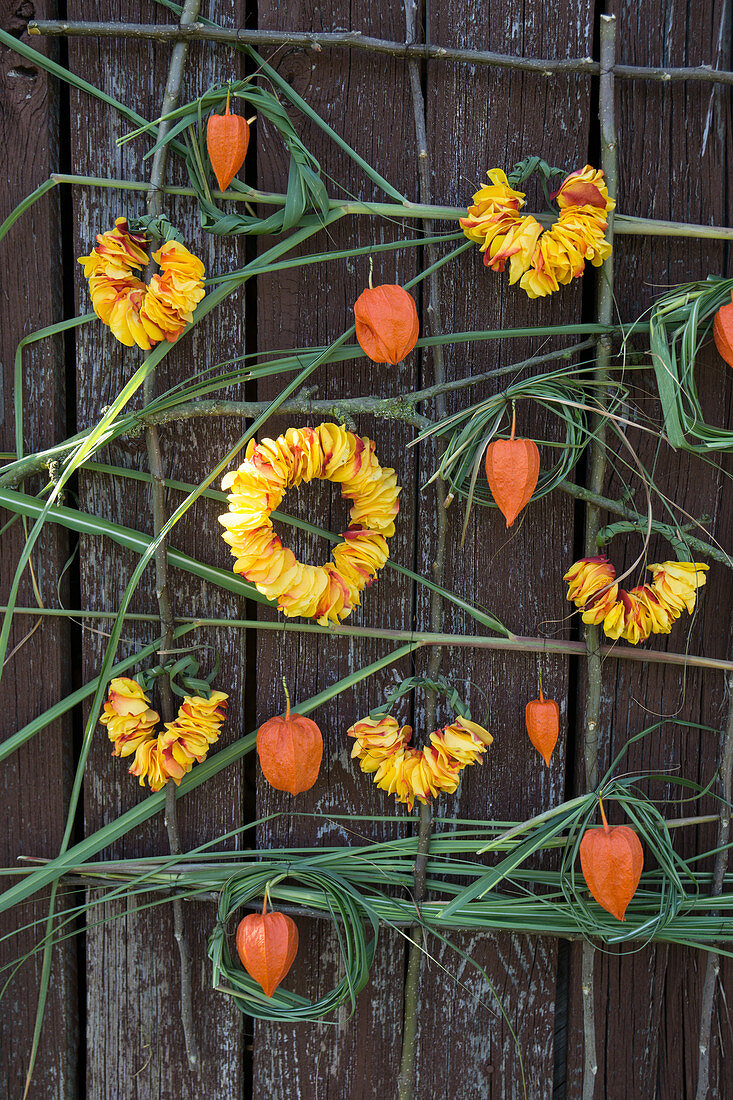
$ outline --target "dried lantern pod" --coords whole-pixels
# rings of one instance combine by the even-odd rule
[[[716,312],[713,324],[713,334],[716,347],[720,355],[729,365],[733,367],[733,291],[731,297],[731,304],[724,305]]]
[[[323,749],[323,738],[319,728],[315,722],[295,712],[291,713],[289,693],[283,680],[287,703],[286,716],[275,716],[264,723],[257,732],[256,747],[263,774],[272,787],[295,795],[311,788],[315,783],[319,773]]]
[[[604,811],[602,801],[599,801],[603,826],[586,830],[581,840],[579,852],[582,872],[590,893],[598,903],[620,921],[625,921],[626,908],[634,895],[639,884],[644,862],[642,845],[636,832],[628,826],[609,827]]]
[[[540,698],[532,700],[526,704],[525,713],[526,728],[530,741],[541,755],[549,768],[552,754],[559,736],[559,705],[555,700],[545,699],[543,694],[542,681],[540,676]]]
[[[511,527],[515,519],[530,499],[536,487],[539,475],[539,449],[533,440],[515,438],[516,413],[513,405],[510,440],[494,440],[487,447],[485,459],[486,475],[493,498],[506,520],[507,528]]]
[[[267,896],[266,892],[261,914],[251,913],[241,921],[236,931],[236,946],[243,967],[261,987],[268,998],[272,996],[291,968],[298,950],[298,930],[294,920],[285,914],[274,911],[266,912]]]
[[[360,345],[368,357],[376,363],[396,365],[408,355],[415,345],[419,335],[419,323],[415,300],[402,286],[390,284],[373,286],[371,270],[369,284],[356,301],[354,307],[356,335]]]
[[[245,159],[250,138],[250,124],[241,116],[229,113],[230,91],[228,91],[225,113],[223,115],[213,114],[208,118],[206,136],[207,148],[211,164],[221,191],[225,191],[243,164]]]

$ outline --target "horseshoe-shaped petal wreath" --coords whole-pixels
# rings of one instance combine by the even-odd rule
[[[204,264],[177,240],[166,240],[151,258],[160,266],[160,273],[153,274],[148,285],[136,275],[136,271],[144,270],[148,263],[146,234],[131,231],[126,218],[116,218],[114,230],[97,235],[97,245],[90,254],[79,258],[89,285],[94,311],[120,342],[131,347],[136,344],[145,351],[165,339],[172,343],[192,319],[192,313],[205,294],[203,287]]]
[[[599,267],[611,253],[612,247],[604,236],[607,225],[606,214],[615,208],[615,202],[609,198],[603,172],[587,166],[568,175],[552,198],[556,199],[559,209],[558,220],[547,230],[531,215],[521,215],[519,211],[525,204],[525,194],[511,187],[503,169],[488,170],[490,182],[473,195],[473,203],[460,223],[466,236],[480,245],[485,265],[502,273],[510,261],[510,285],[517,281],[530,298],[547,296],[583,274],[586,260]]]
[[[367,437],[361,437],[333,423],[324,423],[315,428],[290,428],[278,438],[249,443],[244,461],[238,470],[224,476],[221,487],[229,491],[229,511],[218,518],[225,529],[223,536],[236,560],[232,570],[250,580],[264,596],[277,601],[278,607],[286,616],[313,617],[322,625],[343,620],[360,602],[360,592],[372,582],[389,557],[387,538],[394,534],[400,489],[394,469],[381,467],[375,456],[375,443]],[[299,562],[291,550],[283,546],[269,516],[279,506],[287,490],[315,478],[340,483],[342,495],[352,501],[349,527],[333,551],[332,561],[316,566]]]

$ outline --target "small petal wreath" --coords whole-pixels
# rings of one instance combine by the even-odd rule
[[[466,236],[480,245],[480,251],[484,253],[484,265],[503,273],[508,259],[510,263],[510,285],[518,282],[530,298],[545,297],[583,274],[586,260],[599,267],[610,255],[613,248],[604,236],[607,225],[606,214],[615,208],[615,202],[609,198],[602,171],[587,165],[567,176],[551,198],[556,199],[559,210],[558,220],[547,230],[531,215],[522,215],[518,212],[525,203],[525,193],[514,189],[503,170],[496,168],[488,170],[490,183],[475,193],[467,214],[460,222]]]
[[[129,347],[136,345],[146,351],[164,339],[172,343],[192,320],[193,311],[206,293],[203,288],[204,264],[176,239],[166,240],[151,258],[160,266],[160,272],[152,275],[149,286],[135,273],[148,267],[147,234],[132,231],[125,217],[116,218],[114,230],[97,235],[97,245],[90,254],[79,258],[89,285],[94,311],[120,342]]]
[[[236,560],[232,570],[254,583],[260,593],[275,601],[284,615],[314,618],[322,625],[343,620],[360,602],[360,593],[372,582],[389,557],[387,538],[394,534],[400,489],[394,469],[381,467],[375,456],[375,443],[367,437],[361,437],[333,423],[324,423],[315,428],[290,428],[278,438],[249,443],[244,461],[236,471],[226,474],[221,485],[228,493],[229,510],[218,519],[225,529],[223,536]],[[352,500],[349,527],[333,551],[332,561],[320,566],[300,563],[276,534],[269,514],[278,507],[288,489],[318,478],[341,484],[342,497]]]
[[[446,681],[430,681],[417,677],[404,680],[385,705],[385,710],[400,696],[418,686],[426,686],[447,696],[460,713],[453,723],[431,733],[428,745],[421,749],[409,746],[413,731],[409,725],[401,726],[392,715],[381,710],[373,711],[370,716],[357,721],[346,732],[355,742],[351,753],[352,759],[358,759],[362,772],[373,773],[376,785],[412,810],[416,799],[424,804],[441,793],[455,794],[460,780],[460,772],[467,766],[482,762],[481,757],[493,741],[492,735],[481,725],[471,720],[470,714]]]
[[[147,781],[152,791],[158,791],[172,778],[177,786],[196,762],[203,762],[211,745],[217,741],[225,718],[228,694],[213,690],[210,697],[186,696],[175,719],[165,724],[162,731],[158,732],[159,714],[150,707],[150,699],[138,682],[125,676],[111,680],[108,697],[99,720],[106,728],[113,746],[113,755],[120,757],[135,755],[128,773],[138,777],[141,787]]]
[[[602,625],[606,635],[614,640],[622,639],[634,645],[646,640],[652,633],[669,634],[674,623],[685,609],[691,615],[695,608],[698,589],[706,583],[705,573],[709,567],[703,563],[671,561],[649,565],[648,569],[653,575],[652,583],[634,587],[628,591],[618,587],[615,568],[605,555],[581,559],[573,564],[563,577],[568,584],[567,599],[575,604],[582,613],[583,622],[590,625]]]

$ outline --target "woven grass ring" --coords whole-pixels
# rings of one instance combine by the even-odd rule
[[[309,859],[300,859],[296,871],[282,861],[261,862],[234,875],[221,890],[216,924],[210,937],[208,953],[213,966],[213,988],[229,995],[241,1012],[258,1019],[277,1021],[316,1021],[329,1016],[347,1002],[353,1014],[357,995],[366,985],[374,958],[380,921],[356,888],[342,876],[330,874],[324,867],[309,868]],[[261,899],[267,888],[274,910],[278,901],[306,905],[331,916],[338,938],[344,975],[334,988],[313,1002],[280,986],[270,999],[242,967],[231,948],[232,919],[243,916],[242,907],[256,898]],[[297,972],[298,962],[296,958],[292,973]]]

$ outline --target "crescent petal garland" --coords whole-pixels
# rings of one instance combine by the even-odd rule
[[[114,230],[97,235],[97,245],[89,255],[78,258],[88,280],[94,311],[122,344],[149,350],[164,339],[172,343],[192,319],[192,313],[205,294],[203,287],[204,265],[182,244],[174,240],[164,242],[151,258],[160,266],[160,274],[153,274],[148,286],[135,273],[148,265],[146,234],[131,232],[125,217],[116,218]]]
[[[547,296],[583,274],[586,260],[599,267],[611,253],[612,247],[604,236],[607,225],[606,214],[615,208],[615,202],[609,198],[602,171],[587,165],[567,176],[555,194],[560,213],[557,221],[548,229],[543,230],[541,224],[531,215],[521,215],[518,210],[525,205],[525,193],[512,189],[503,170],[494,168],[488,171],[490,183],[475,193],[467,214],[460,222],[466,236],[480,245],[480,251],[484,253],[484,265],[503,273],[508,259],[510,266],[510,285],[518,282],[530,298]]]
[[[99,720],[106,728],[113,747],[113,755],[120,757],[134,756],[128,772],[138,778],[142,787],[147,779],[151,791],[158,791],[172,778],[177,786],[196,762],[203,762],[211,745],[217,741],[225,718],[228,695],[214,690],[208,699],[198,696],[186,696],[175,719],[165,724],[163,730],[158,729],[159,713],[151,708],[149,697],[136,681],[126,677],[111,680],[108,697]]]
[[[232,570],[252,582],[267,599],[277,600],[278,609],[289,617],[300,616],[316,619],[320,625],[343,620],[360,602],[360,592],[372,582],[389,557],[387,538],[394,534],[400,488],[393,469],[381,467],[375,456],[375,443],[367,437],[360,437],[333,423],[324,423],[315,428],[290,429],[277,438],[248,443],[245,460],[237,471],[226,474],[221,485],[228,493],[229,511],[218,518],[225,529],[223,536],[236,560]],[[340,483],[342,495],[353,502],[350,512],[350,526],[334,549],[332,560],[319,567],[299,562],[275,532],[269,514],[279,506],[287,490],[315,478]]]
[[[441,793],[456,793],[462,768],[481,762],[481,757],[494,738],[484,727],[462,716],[446,727],[430,734],[430,744],[421,750],[409,746],[413,731],[411,726],[400,726],[390,714],[375,719],[367,717],[354,723],[346,733],[356,741],[350,755],[358,760],[363,773],[374,773],[375,784],[412,810],[416,799],[424,804]]]
[[[567,598],[582,612],[583,623],[602,626],[606,635],[613,640],[623,639],[634,645],[646,640],[652,633],[670,634],[673,624],[686,609],[690,615],[694,611],[698,589],[706,583],[705,573],[710,567],[702,563],[670,561],[649,565],[648,569],[653,575],[652,583],[635,587],[628,591],[619,588],[615,580],[616,569],[604,554],[594,557],[581,559],[573,564],[563,578],[568,584]]]

